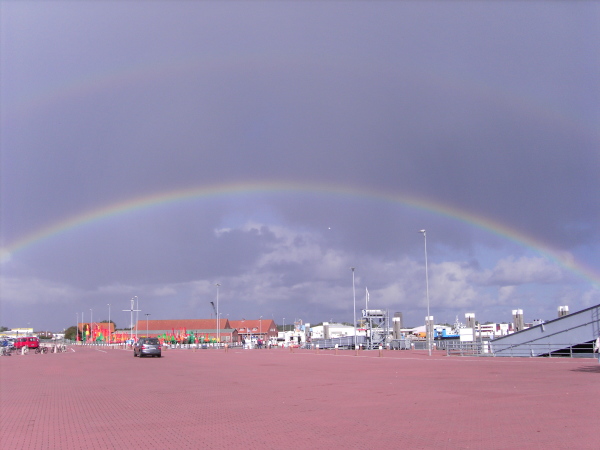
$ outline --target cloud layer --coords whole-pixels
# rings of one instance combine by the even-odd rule
[[[0,223],[2,248],[7,249],[24,237],[74,216],[139,197],[183,189],[275,182],[336,186],[421,199],[463,211],[530,239],[523,243],[442,213],[370,196],[308,191],[236,192],[137,210],[88,223],[3,257],[0,282],[2,325],[62,328],[72,324],[74,312],[120,304],[124,310],[134,294],[153,318],[210,317],[217,282],[221,283],[224,315],[314,321],[330,320],[351,321],[353,302],[350,267],[356,267],[357,306],[362,307],[367,286],[373,307],[403,311],[408,323],[422,324],[426,306],[422,228],[428,231],[430,305],[435,318],[447,322],[470,311],[485,321],[509,320],[511,307],[521,307],[532,318],[553,318],[559,305],[569,304],[572,311],[598,302],[599,259],[600,177],[598,18],[600,7],[593,3],[541,3],[351,2],[217,3],[213,2],[33,3],[4,2],[0,6],[0,113]],[[587,269],[585,276],[564,266]]]

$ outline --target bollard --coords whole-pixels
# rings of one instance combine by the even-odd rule
[[[359,351],[361,347],[360,343],[359,345],[355,346],[355,356],[359,356]]]
[[[380,344],[379,349],[379,356],[382,357],[383,355],[383,348]]]
[[[338,353],[338,344],[335,344],[335,355],[339,354]]]
[[[319,353],[319,344],[316,344],[316,353]]]

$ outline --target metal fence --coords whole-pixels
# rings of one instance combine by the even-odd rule
[[[558,350],[554,350],[557,344],[542,344],[528,343],[516,345],[494,343],[494,341],[460,342],[446,342],[445,348],[447,355],[474,356],[515,357],[566,357],[593,358],[598,356],[594,347],[594,342],[589,342],[573,346],[565,344]]]
[[[334,348],[347,349],[354,348],[354,336],[347,336],[343,337],[328,339],[312,339],[312,348],[316,348],[317,344],[319,349],[327,349]],[[365,336],[356,336],[356,346],[365,346],[367,342]]]

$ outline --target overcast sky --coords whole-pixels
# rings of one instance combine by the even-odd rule
[[[219,283],[220,313],[231,319],[271,318],[278,322],[352,321],[354,298],[359,316],[369,289],[369,308],[403,312],[406,325],[422,325],[427,309],[424,235],[418,231],[426,228],[430,311],[438,324],[472,313],[481,321],[510,321],[512,309],[524,309],[525,320],[556,318],[558,306],[568,305],[571,312],[600,303],[600,5],[596,2],[192,2],[23,2],[1,2],[0,60],[1,126],[1,326],[61,330],[82,319],[106,320],[110,312],[118,327],[128,326],[130,299],[137,295],[141,311],[153,319],[210,318]]]

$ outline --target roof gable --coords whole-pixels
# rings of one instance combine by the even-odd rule
[[[230,320],[229,322],[232,328],[237,329],[240,333],[253,332],[260,332],[258,331],[266,332],[272,329],[275,331],[278,329],[275,323],[272,319],[259,319],[257,320]]]

